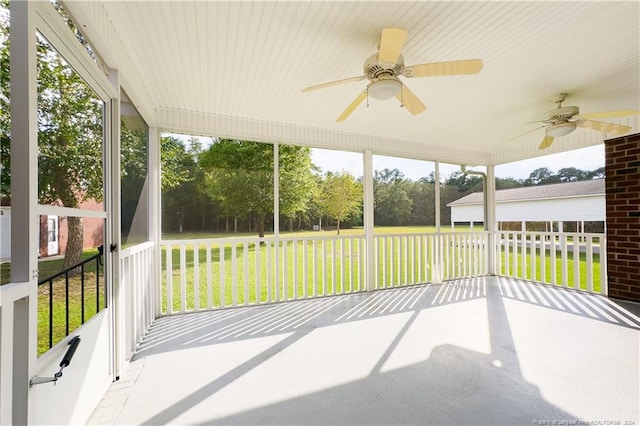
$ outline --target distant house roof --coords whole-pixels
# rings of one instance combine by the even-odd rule
[[[496,203],[502,202],[543,199],[575,197],[605,194],[605,179],[592,180],[525,187],[499,190],[496,191]],[[453,206],[475,204],[483,204],[483,196],[481,192],[475,192],[467,195],[451,202],[446,205]]]

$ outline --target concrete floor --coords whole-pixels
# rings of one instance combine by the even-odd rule
[[[607,298],[503,278],[485,277],[444,283],[272,305],[166,317],[156,320],[126,373],[113,385],[91,419],[92,424],[438,424],[583,424],[577,420],[618,424],[640,424],[640,305],[616,303]]]

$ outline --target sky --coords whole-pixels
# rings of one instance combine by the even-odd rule
[[[526,179],[532,171],[538,168],[545,167],[554,172],[566,167],[574,167],[584,170],[593,170],[604,166],[604,144],[563,153],[549,155],[497,166],[495,172],[497,177],[505,178],[510,177],[517,179]],[[363,175],[362,154],[321,149],[312,149],[312,161],[324,171],[347,171],[356,176]],[[434,164],[430,162],[374,155],[373,160],[374,170],[381,170],[385,168],[398,169],[409,179],[416,180],[429,174],[434,170]],[[455,171],[461,170],[458,165],[440,163],[440,177],[445,177]],[[474,169],[484,171],[483,167]]]
[[[517,179],[526,179],[532,171],[538,168],[545,167],[554,172],[566,167],[574,167],[584,170],[593,170],[604,166],[604,145],[600,144],[582,149],[539,157],[497,166],[495,172],[497,177],[504,178],[511,177]],[[363,166],[362,153],[321,149],[313,148],[312,153],[312,160],[323,172],[328,171],[338,172],[347,171],[357,177],[363,176]],[[374,155],[373,160],[374,170],[391,169],[399,169],[405,177],[414,180],[427,176],[434,170],[434,163],[432,162]],[[455,171],[460,171],[459,165],[440,163],[440,173],[442,180]],[[172,134],[186,142],[187,137],[183,135]],[[202,142],[208,146],[210,138],[201,138]],[[485,171],[484,167],[474,168],[474,170]]]

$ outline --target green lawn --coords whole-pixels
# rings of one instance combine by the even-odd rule
[[[277,251],[272,243],[236,243],[219,239],[211,244],[197,244],[197,258],[192,243],[185,244],[184,249],[174,246],[171,251],[171,311],[199,308],[239,305],[306,297],[338,294],[364,290],[364,242],[362,229],[342,230],[339,239],[333,231],[283,233]],[[376,239],[376,250],[379,261],[376,267],[378,287],[384,287],[431,281],[434,275],[428,263],[432,259],[433,247],[427,236],[415,237],[408,234],[435,233],[434,227],[377,227],[376,235],[386,237]],[[545,268],[541,266],[540,249],[536,250],[535,278],[532,274],[531,251],[527,247],[525,275],[519,252],[514,275],[514,254],[509,252],[509,275],[527,279],[550,282],[552,272],[550,251],[545,251]],[[62,276],[53,283],[53,346],[66,336],[65,281]],[[49,349],[49,285],[39,286],[38,353],[42,354]],[[80,275],[69,279],[69,332],[77,328],[82,324]],[[95,261],[86,266],[84,298],[85,302],[84,321],[96,314]],[[467,265],[472,256],[460,248],[462,244],[451,244],[448,257],[450,263],[456,259],[456,265],[446,264],[443,273],[445,279],[460,276],[461,256],[466,256]],[[574,286],[574,260],[571,250],[567,257],[567,270],[563,275],[561,254],[556,252],[556,284],[561,285],[565,273],[570,287]],[[255,238],[254,234],[193,234],[164,235],[164,240],[177,239],[239,238],[246,237]],[[63,259],[45,260],[39,261],[40,277],[50,276],[61,270]],[[162,311],[167,312],[167,249],[162,250]],[[586,256],[583,252],[579,257],[578,272],[581,289],[586,290],[587,266]],[[593,291],[600,292],[600,265],[598,255],[594,255],[592,265]],[[104,306],[104,275],[101,267],[99,290],[101,310]],[[503,250],[500,274],[507,275],[506,256]],[[96,250],[88,250],[83,255],[84,259],[96,254]],[[8,281],[8,262],[1,271]],[[456,232],[468,231],[468,228],[456,227]],[[276,256],[280,261],[280,269],[276,271]],[[476,263],[484,265],[482,258],[475,258]],[[238,285],[235,289],[232,284],[235,279]]]

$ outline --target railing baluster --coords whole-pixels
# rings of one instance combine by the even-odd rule
[[[282,240],[280,244],[282,248],[281,250],[282,268],[281,278],[282,284],[282,300],[287,301],[288,299],[288,258],[287,254],[288,246],[288,240]]]
[[[248,251],[248,243],[244,242],[243,248],[244,268],[244,305],[249,305],[249,282]]]
[[[232,283],[231,281],[232,289],[232,302],[231,306],[237,306],[237,292],[238,288],[237,275],[237,243],[231,243],[231,251],[232,273]]]
[[[317,280],[318,276],[317,247],[317,240],[313,238],[312,243],[312,249],[313,255],[312,268],[313,288],[312,295],[314,298],[317,294]]]
[[[85,273],[84,264],[82,264],[81,266],[80,264],[81,274],[81,324],[85,324]],[[99,291],[96,293],[99,294]]]
[[[186,246],[184,243],[180,245],[180,290],[181,294],[180,303],[180,312],[185,312],[186,308]]]
[[[303,274],[303,297],[306,298],[308,297],[308,274],[309,272],[307,267],[308,255],[307,256],[308,248],[308,240],[303,238],[302,242]]]
[[[561,255],[562,261],[561,265],[562,271],[562,284],[564,287],[568,287],[568,260],[567,239],[567,235],[562,233],[561,238]]]
[[[69,333],[69,276],[67,271],[65,274],[65,332],[67,336]]]
[[[580,247],[579,249],[580,241],[580,237],[578,233],[575,233],[573,239],[573,262],[574,280],[573,287],[578,290],[581,289],[580,284]]]
[[[589,235],[586,241],[586,290],[593,293],[593,273],[592,269],[593,265],[593,237]]]
[[[331,294],[335,294],[338,292],[337,279],[337,250],[336,251],[337,240],[332,238],[331,243],[331,269],[332,273]]]
[[[172,301],[173,291],[172,278],[173,280],[172,263],[172,250],[173,250],[171,245],[167,245],[166,250],[166,293],[167,291],[166,300],[166,313],[170,315],[173,311],[173,303]]]
[[[219,276],[220,281],[219,285],[220,301],[220,306],[221,308],[225,307],[226,303],[226,293],[225,286],[226,282],[225,263],[226,265],[225,256],[225,243],[220,241],[219,250]]]
[[[345,270],[345,243],[349,240],[343,237],[340,241],[340,269],[341,273],[340,277],[340,294],[346,293]]]
[[[550,237],[550,275],[551,273],[550,281],[552,285],[557,285],[557,273],[556,250],[556,234],[552,233]]]
[[[207,306],[210,310],[213,306],[213,299],[212,295],[213,291],[212,286],[212,279],[211,248],[211,243],[206,243],[206,260],[207,292]]]
[[[293,298],[298,300],[299,296],[299,291],[298,287],[299,287],[301,281],[299,275],[299,268],[298,264],[299,260],[300,245],[300,241],[294,238],[293,243]]]
[[[193,282],[194,288],[194,310],[197,311],[200,309],[200,288],[199,253],[199,244],[195,242],[193,249],[193,258],[194,264],[193,268],[194,284]]]
[[[549,234],[545,233],[540,235],[540,281],[544,283],[548,282],[547,279],[547,239],[549,236]]]
[[[261,261],[262,245],[260,241],[254,243],[255,259],[255,303],[257,304],[261,303],[262,299],[261,290],[261,273],[260,269]]]
[[[322,265],[323,263],[322,271],[323,291],[323,295],[328,295],[328,269],[327,248],[328,242],[325,238],[322,241]]]
[[[51,279],[47,282],[49,282],[49,337],[49,348],[52,348],[53,340],[53,285],[53,279]]]
[[[267,303],[272,302],[272,293],[271,289],[272,285],[272,279],[271,256],[271,245],[270,241],[265,241],[266,251],[266,266],[267,280],[266,284],[267,294]]]

